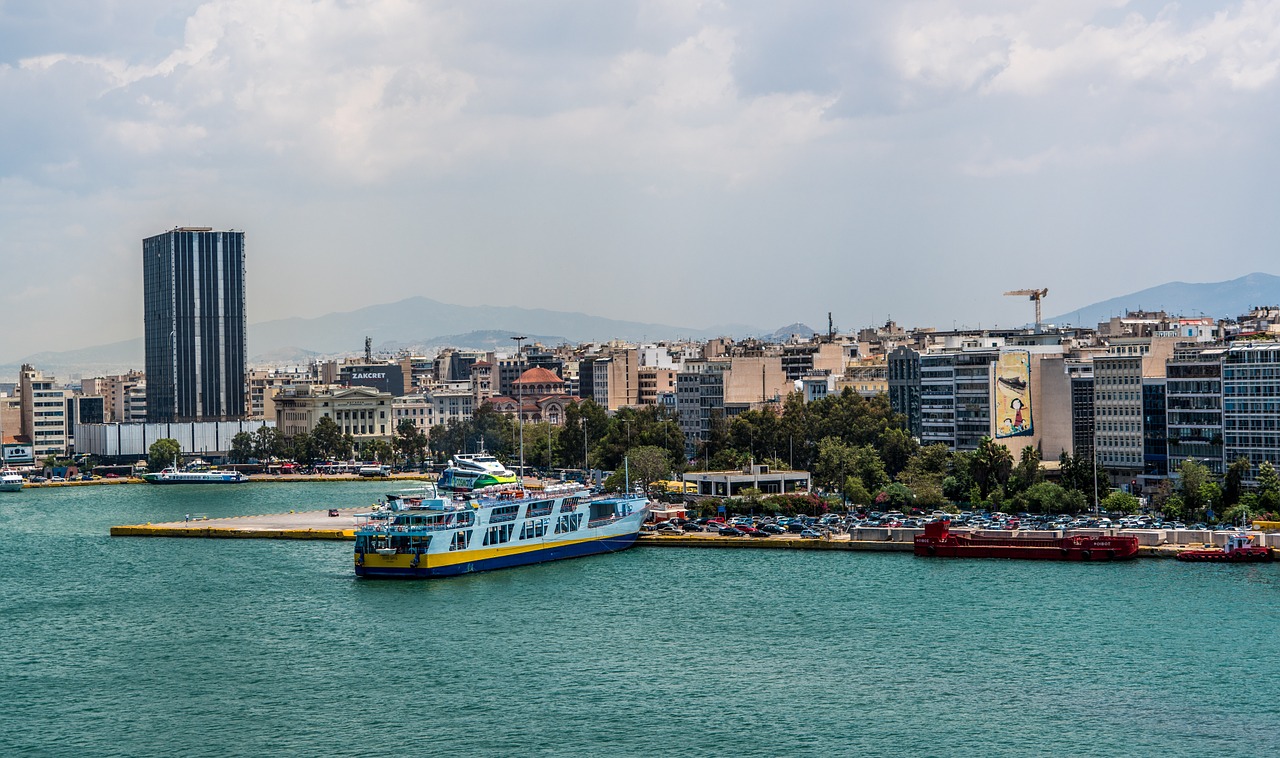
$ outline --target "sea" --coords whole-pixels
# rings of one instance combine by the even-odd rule
[[[914,558],[911,554],[653,548],[436,581],[361,580],[352,573],[352,543],[109,537],[110,525],[180,520],[189,512],[217,517],[370,504],[394,484],[359,483],[254,483],[231,486],[85,486],[0,494],[0,755],[67,756],[1197,756],[1274,754],[1280,747],[1280,565],[1186,565],[1166,560],[1079,564]]]

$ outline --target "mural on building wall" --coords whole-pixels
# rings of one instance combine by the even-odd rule
[[[1030,359],[1028,351],[1009,351],[1001,354],[996,364],[995,403],[993,414],[996,420],[996,438],[1006,438],[1033,435],[1033,428],[1030,384]]]

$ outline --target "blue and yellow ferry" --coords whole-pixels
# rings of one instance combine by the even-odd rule
[[[358,517],[354,558],[355,572],[360,577],[442,577],[624,550],[634,545],[650,504],[643,495],[625,495],[594,498],[579,485],[555,485],[540,491],[520,489],[519,485],[504,485],[475,491],[463,500],[428,492],[391,497],[378,510]]]

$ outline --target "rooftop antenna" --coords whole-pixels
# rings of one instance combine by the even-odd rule
[[[367,336],[365,338],[364,347],[365,359],[366,363],[372,363],[372,344],[371,337]]]
[[[834,342],[834,337],[835,331],[831,312],[828,312],[828,342]]]

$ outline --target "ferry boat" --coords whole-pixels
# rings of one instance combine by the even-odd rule
[[[1176,556],[1178,560],[1190,562],[1219,562],[1234,563],[1257,562],[1270,562],[1274,560],[1274,552],[1271,548],[1253,544],[1250,535],[1237,533],[1228,535],[1224,548],[1212,548],[1181,550]]]
[[[160,472],[143,474],[142,478],[146,483],[155,484],[229,484],[248,482],[250,477],[240,472],[227,470],[183,471],[175,467],[169,467]]]
[[[453,492],[466,492],[487,487],[510,484],[517,483],[517,475],[505,467],[491,454],[484,452],[466,454],[460,453],[452,457],[448,468],[440,475],[439,486],[442,490]]]
[[[948,521],[933,521],[924,525],[924,534],[916,536],[914,542],[914,555],[920,556],[999,558],[1069,561],[1108,561],[1132,559],[1138,552],[1138,537],[1076,536],[1059,538],[1005,537],[991,537],[950,533]]]
[[[624,550],[634,545],[648,510],[648,499],[641,495],[594,498],[578,485],[557,485],[538,492],[502,485],[475,491],[472,498],[461,499],[445,496],[395,499],[371,513],[358,515],[354,560],[355,575],[362,577],[442,577]]]
[[[21,474],[11,469],[0,470],[0,492],[13,492],[22,490],[24,486],[25,481]]]

